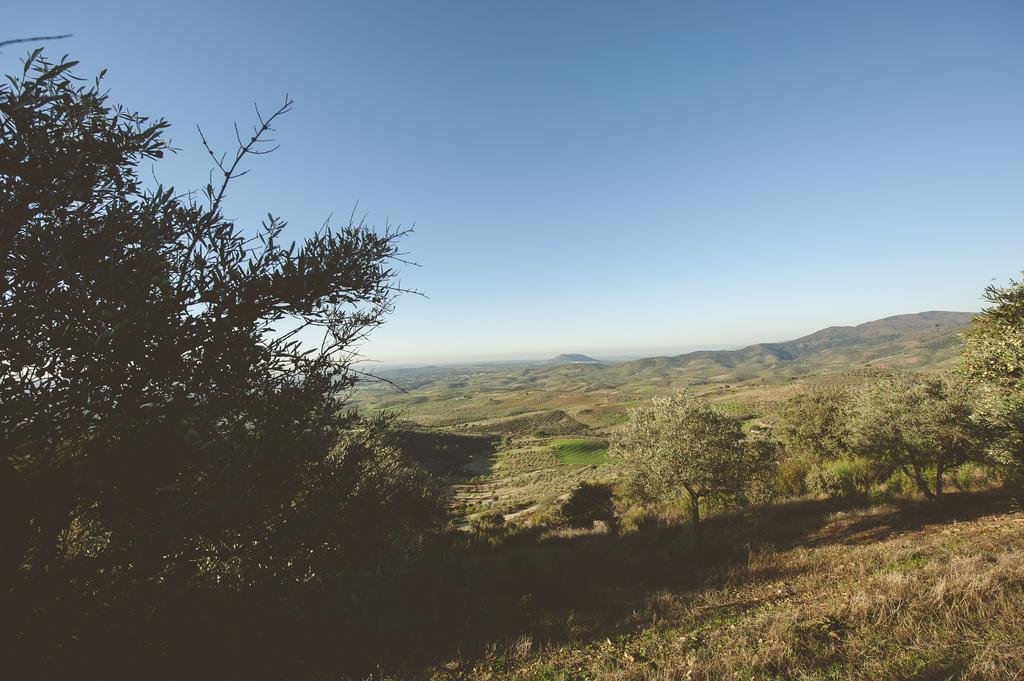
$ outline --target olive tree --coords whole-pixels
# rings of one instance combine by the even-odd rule
[[[1009,481],[1019,490],[1024,490],[1024,281],[1011,281],[1007,287],[989,286],[984,295],[990,306],[974,317],[970,328],[964,335],[965,346],[961,366],[962,372],[978,391],[978,414],[981,420],[993,428],[994,434],[991,451],[995,459],[1007,469]]]
[[[631,410],[625,428],[613,442],[613,453],[622,459],[628,470],[628,489],[637,498],[649,500],[669,499],[685,494],[697,544],[701,543],[703,532],[700,513],[700,503],[703,498],[740,493],[760,463],[756,448],[745,447],[741,423],[687,392],[669,396],[655,398],[649,404]]]
[[[357,532],[356,524],[335,522],[341,509],[355,509],[355,499],[378,499],[376,521],[390,518],[410,526],[433,523],[428,493],[393,450],[354,442],[351,434],[368,430],[341,406],[359,376],[353,369],[354,348],[391,311],[397,294],[400,229],[375,230],[362,223],[316,229],[300,244],[283,242],[284,221],[269,214],[261,224],[245,227],[224,216],[224,203],[247,158],[264,153],[274,123],[292,107],[289,100],[238,138],[238,148],[226,156],[210,151],[216,178],[196,193],[148,183],[142,167],[172,151],[166,138],[168,124],[110,104],[99,78],[89,83],[73,75],[75,61],[48,62],[37,50],[0,89],[0,472],[8,566],[54,571],[83,540],[105,574],[158,575],[174,566],[204,566],[213,553],[222,564],[247,565],[258,574],[307,579],[320,556],[352,557],[361,543],[346,536],[346,550],[337,551],[339,527]],[[374,521],[366,532],[388,536]],[[392,495],[392,482],[408,489]]]
[[[973,419],[974,407],[966,386],[953,380],[950,376],[929,375],[912,372],[896,372],[867,386],[857,400],[852,427],[852,444],[855,451],[889,470],[901,469],[912,479],[922,494],[930,500],[943,494],[943,474],[983,453],[985,433]]]
[[[790,399],[783,404],[772,432],[781,442],[789,453],[795,455],[809,455],[819,460],[837,458],[849,452],[849,409],[850,397],[845,391],[820,389]]]

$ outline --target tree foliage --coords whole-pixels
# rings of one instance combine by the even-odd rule
[[[12,542],[4,548],[13,565],[49,572],[87,555],[110,574],[157,575],[210,564],[231,565],[247,577],[310,579],[324,559],[345,562],[383,537],[433,523],[436,502],[422,479],[383,439],[383,424],[362,421],[342,410],[343,399],[358,377],[352,368],[353,349],[391,310],[399,289],[395,268],[402,230],[376,231],[359,222],[335,230],[326,224],[298,245],[281,241],[286,222],[269,214],[256,228],[245,229],[223,215],[223,203],[246,158],[271,151],[264,145],[275,121],[292,107],[290,101],[259,121],[229,157],[211,153],[219,180],[194,193],[144,183],[142,167],[171,151],[165,136],[168,124],[110,104],[99,79],[87,84],[73,76],[74,61],[49,62],[37,50],[0,91],[0,460]]]
[[[849,452],[849,416],[850,396],[844,391],[820,389],[791,399],[782,405],[772,432],[781,441],[789,455],[808,455],[818,460],[838,458]]]
[[[965,385],[947,376],[928,375],[911,372],[900,372],[889,375],[866,387],[857,402],[852,428],[852,445],[858,453],[875,461],[891,471],[902,468],[912,479],[926,498],[934,498],[943,492],[943,474],[968,461],[980,457],[984,449],[985,433],[973,419],[974,405]]]
[[[1007,468],[1011,482],[1020,490],[1024,490],[1024,281],[1011,281],[1007,287],[989,286],[985,292],[985,298],[990,305],[972,320],[971,328],[964,334],[965,347],[962,356],[961,370],[976,388],[979,396],[979,417],[994,428],[992,450],[996,459]]]
[[[700,532],[700,499],[731,495],[741,492],[761,462],[756,454],[760,449],[745,446],[740,423],[696,397],[686,393],[679,393],[653,399],[650,404],[631,410],[626,427],[613,442],[613,452],[624,461],[629,472],[627,482],[630,493],[641,499],[654,500],[674,497],[685,493],[694,527]]]

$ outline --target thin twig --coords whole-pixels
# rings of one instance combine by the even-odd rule
[[[0,48],[10,45],[31,42],[47,41],[58,40],[72,37],[73,34],[60,34],[62,35],[46,36],[39,36],[27,38],[13,39],[2,41],[0,41]]]

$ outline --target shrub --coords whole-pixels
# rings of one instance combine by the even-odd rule
[[[584,481],[575,487],[560,508],[560,514],[564,522],[573,527],[591,527],[596,520],[604,521],[610,524],[614,521],[613,491],[610,485],[601,483],[593,483]]]
[[[748,504],[761,504],[773,501],[784,494],[781,483],[780,458],[783,453],[783,448],[768,429],[754,427],[747,435],[743,445],[754,463],[750,469],[746,487],[740,490],[736,498],[740,506]]]
[[[984,488],[990,486],[996,482],[998,477],[990,466],[973,462],[968,462],[954,471],[952,477],[952,484],[959,492],[968,492]]]
[[[870,461],[861,457],[849,457],[821,463],[807,474],[806,485],[809,493],[836,498],[863,495],[867,494],[876,477]]]
[[[657,509],[649,505],[635,504],[623,509],[620,515],[619,529],[623,532],[636,532],[645,533],[654,531],[662,525],[662,518]]]
[[[398,292],[399,230],[374,231],[362,223],[323,228],[294,243],[284,239],[285,221],[271,215],[249,227],[226,217],[223,201],[250,155],[264,153],[273,122],[292,107],[290,101],[239,138],[235,153],[213,155],[218,172],[195,191],[149,183],[149,165],[170,152],[164,123],[111,104],[101,82],[76,77],[72,60],[51,64],[37,50],[19,73],[0,82],[0,518],[0,610],[5,614],[1,657],[10,670],[9,639],[38,678],[118,678],[108,667],[115,658],[126,668],[158,668],[121,654],[168,662],[204,655],[194,651],[229,631],[233,650],[243,649],[240,639],[275,641],[291,627],[282,623],[325,594],[369,592],[366,586],[403,567],[444,515],[444,503],[431,481],[395,445],[389,418],[363,419],[343,407],[358,378],[353,348],[390,313]],[[202,677],[247,676],[204,667]]]
[[[787,455],[779,464],[777,470],[777,484],[781,493],[786,496],[801,496],[808,493],[807,484],[807,478],[816,465],[816,458],[812,455],[804,454]]]
[[[813,392],[792,399],[783,404],[774,427],[775,434],[790,453],[810,455],[818,459],[835,459],[849,452],[850,433],[848,412],[850,405],[850,396],[844,391],[819,389]]]
[[[499,510],[489,510],[481,513],[475,516],[470,519],[470,527],[475,533],[485,535],[497,534],[505,528],[506,523],[504,515]]]
[[[883,483],[886,493],[891,497],[903,497],[911,495],[915,491],[916,487],[914,482],[906,472],[901,469],[897,469]]]

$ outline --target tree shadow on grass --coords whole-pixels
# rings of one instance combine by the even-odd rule
[[[927,528],[951,523],[972,521],[988,516],[1007,513],[1019,510],[1014,502],[1005,492],[998,490],[987,490],[982,492],[968,493],[948,493],[934,501],[914,500],[883,507],[877,512],[854,515],[847,519],[840,517],[835,519],[827,535],[816,535],[808,537],[802,542],[804,546],[814,547],[826,544],[861,545],[878,542],[904,534],[918,532]]]
[[[994,492],[951,494],[937,502],[910,502],[865,513],[852,513],[865,506],[856,500],[802,500],[758,508],[742,515],[714,517],[707,522],[706,533],[711,540],[702,552],[693,551],[691,530],[685,525],[647,528],[627,535],[593,534],[542,539],[530,533],[508,539],[502,546],[489,550],[477,548],[474,555],[433,574],[421,594],[435,588],[428,618],[417,628],[423,645],[405,649],[414,668],[417,660],[435,665],[459,657],[469,660],[479,659],[496,640],[511,641],[527,635],[538,645],[603,639],[633,627],[629,620],[661,591],[680,593],[722,586],[740,575],[745,584],[789,581],[805,569],[777,562],[748,569],[751,555],[757,551],[881,541],[897,534],[958,521],[966,521],[1013,510],[1005,494]]]
[[[599,640],[635,629],[662,592],[681,595],[740,581],[746,585],[792,580],[806,568],[791,563],[749,562],[755,552],[805,546],[865,543],[943,523],[968,520],[1011,510],[1007,497],[995,492],[951,496],[938,502],[914,502],[864,513],[847,513],[859,506],[855,500],[802,500],[757,508],[738,515],[713,517],[707,521],[705,550],[694,551],[690,529],[684,524],[648,527],[623,535],[587,533],[546,536],[539,530],[521,530],[499,539],[452,533],[426,548],[415,563],[388,574],[331,579],[296,589],[273,584],[240,592],[174,592],[156,585],[84,610],[65,604],[52,612],[61,617],[59,629],[35,632],[35,636],[63,636],[55,665],[40,664],[47,650],[28,645],[22,650],[52,678],[130,678],[145,669],[147,678],[290,679],[321,678],[342,679],[391,674],[393,678],[415,678],[457,660],[453,675],[485,657],[495,647],[529,636],[533,647]],[[741,602],[720,607],[751,607]]]

